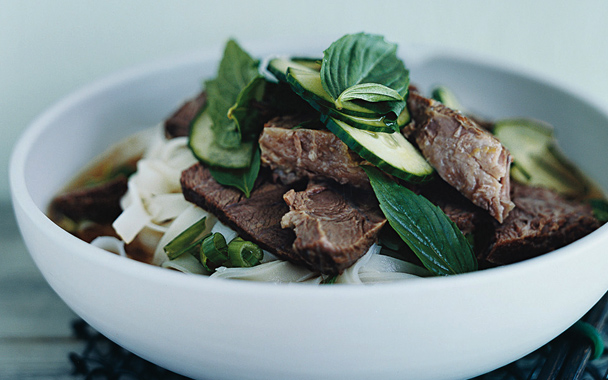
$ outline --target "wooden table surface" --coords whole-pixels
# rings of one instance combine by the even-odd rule
[[[76,339],[72,333],[71,324],[77,317],[61,300],[48,285],[36,267],[23,243],[15,221],[11,205],[8,201],[0,202],[0,239],[2,246],[0,253],[0,380],[31,380],[35,379],[54,380],[75,380],[80,378],[72,375],[72,366],[68,358],[70,352],[82,352],[85,343]]]

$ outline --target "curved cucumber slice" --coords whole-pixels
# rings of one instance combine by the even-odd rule
[[[440,102],[445,105],[445,106],[454,110],[458,110],[464,112],[465,111],[454,93],[448,88],[444,86],[437,86],[432,92],[432,98]]]
[[[266,69],[270,72],[280,81],[287,82],[287,68],[292,67],[299,70],[315,72],[319,72],[321,66],[318,59],[310,58],[275,58],[270,60]]]
[[[583,174],[562,154],[557,145],[552,126],[536,119],[510,119],[500,120],[495,123],[494,134],[499,140],[510,152],[513,157],[514,163],[511,170],[512,177],[519,182],[534,185],[546,187],[568,196],[580,197],[585,195],[589,189],[589,182]]]
[[[356,128],[374,132],[392,133],[404,127],[411,119],[407,106],[395,121],[390,121],[386,120],[385,116],[369,117],[359,117],[346,114],[331,108],[324,111],[330,116],[347,123],[351,126]]]
[[[251,163],[254,149],[254,142],[243,142],[239,147],[232,149],[228,149],[220,146],[214,142],[214,135],[211,128],[213,123],[206,110],[198,115],[193,122],[190,129],[189,146],[194,155],[201,161],[211,166],[218,166],[235,169],[248,167]]]
[[[417,149],[400,133],[393,133],[373,132],[352,127],[347,123],[332,117],[324,116],[324,121],[328,129],[338,136],[347,146],[373,165],[394,176],[410,182],[422,182],[431,178],[434,170]]]
[[[321,111],[318,106],[335,109],[334,99],[326,92],[322,85],[320,73],[309,69],[304,70],[291,67],[287,68],[287,82],[291,85],[293,90],[310,103],[315,108]],[[382,116],[377,113],[364,107],[357,106],[356,104],[349,102],[349,108],[343,108],[337,111],[350,116],[361,117],[377,117]]]

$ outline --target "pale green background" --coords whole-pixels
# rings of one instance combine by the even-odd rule
[[[608,105],[608,0],[568,1],[550,0],[468,1],[350,1],[332,2],[328,0],[280,1],[170,1],[116,0],[106,1],[58,0],[38,1],[0,0],[0,118],[1,138],[0,197],[8,198],[7,167],[11,148],[24,127],[38,114],[56,101],[79,87],[119,69],[212,45],[219,45],[232,36],[242,41],[263,39],[268,36],[301,37],[339,36],[345,33],[363,31],[383,34],[390,40],[417,42],[468,50],[552,78],[590,94],[602,105]]]

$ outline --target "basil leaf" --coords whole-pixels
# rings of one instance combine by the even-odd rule
[[[236,188],[243,192],[247,198],[250,197],[251,193],[260,169],[260,151],[259,148],[255,150],[250,166],[243,169],[231,169],[216,167],[209,167],[209,170],[214,179],[219,183],[225,186],[231,186]]]
[[[251,120],[255,120],[255,114],[247,119],[242,117],[243,111],[234,116],[230,109],[247,107],[252,99],[260,99],[263,94],[263,87],[257,78],[261,78],[258,69],[259,62],[250,56],[233,40],[229,40],[226,45],[223,56],[218,69],[218,74],[216,78],[205,82],[208,98],[208,111],[213,123],[212,128],[216,144],[224,148],[238,148],[243,139],[242,130],[245,129],[249,135]]]
[[[371,83],[364,83],[356,85],[350,87],[341,93],[336,101],[337,104],[347,101],[358,99],[370,102],[393,101],[404,101],[403,97],[396,91],[388,87],[379,84]]]
[[[336,108],[339,109],[344,108],[346,102],[358,100],[373,103],[377,103],[384,102],[385,109],[379,109],[380,113],[392,112],[396,115],[398,115],[402,112],[406,105],[404,97],[395,90],[389,87],[380,84],[372,83],[362,83],[350,87],[342,92],[335,101]],[[367,105],[367,108],[374,108],[374,105]]]
[[[354,86],[367,83],[375,83],[395,90],[404,100],[407,93],[409,84],[409,73],[404,64],[396,55],[397,45],[386,42],[382,36],[360,33],[358,34],[346,35],[335,42],[325,50],[320,74],[324,89],[331,95],[334,100],[338,99],[343,92]]]
[[[425,198],[391,180],[374,167],[362,166],[369,178],[382,210],[390,225],[401,237],[417,256],[428,270],[437,275],[443,275],[463,273],[477,270],[477,262],[471,247],[462,233],[440,208],[434,205]]]

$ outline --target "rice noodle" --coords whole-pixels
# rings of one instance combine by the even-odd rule
[[[90,244],[123,257],[128,257],[125,250],[125,246],[124,242],[114,237],[110,236],[101,236],[94,239]]]
[[[161,267],[178,271],[183,273],[192,274],[198,274],[207,275],[209,274],[196,258],[191,255],[187,253],[181,255],[175,259],[166,261],[161,264]]]
[[[305,268],[299,267],[289,262],[280,260],[276,260],[248,268],[232,268],[220,267],[210,276],[213,278],[232,279],[267,282],[281,283],[302,282],[307,282],[319,284],[322,278],[317,274]]]
[[[381,247],[375,243],[362,258],[335,278],[335,284],[369,284],[421,278],[430,274],[425,269],[395,258],[379,254]],[[232,268],[220,267],[209,277],[216,278],[281,283],[299,283],[322,284],[324,277],[305,268],[299,267],[289,262],[277,259],[249,268]]]
[[[184,212],[188,205],[181,195],[181,188],[179,179],[183,170],[197,162],[188,147],[188,139],[184,137],[167,140],[162,133],[163,126],[159,125],[148,147],[137,164],[137,170],[128,180],[128,190],[121,200],[122,214],[113,222],[113,227],[118,235],[127,243],[132,242],[139,233],[145,228],[162,231],[166,229],[166,223]]]

